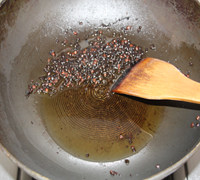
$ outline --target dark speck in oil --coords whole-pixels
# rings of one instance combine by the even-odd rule
[[[130,162],[128,159],[125,159],[125,163],[127,166]]]

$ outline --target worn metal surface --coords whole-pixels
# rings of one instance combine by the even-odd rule
[[[68,179],[72,180],[83,179],[111,179],[109,171],[114,170],[119,172],[122,176],[116,176],[115,179],[142,179],[150,177],[154,179],[161,179],[177,169],[182,163],[186,161],[199,146],[200,134],[200,128],[190,128],[190,123],[195,121],[195,117],[200,114],[200,106],[183,103],[166,101],[158,102],[144,101],[145,103],[160,107],[164,106],[164,115],[160,126],[153,139],[145,148],[135,155],[129,158],[131,162],[127,167],[123,160],[105,163],[93,162],[84,161],[74,157],[61,149],[51,138],[46,131],[44,126],[36,110],[36,103],[31,97],[28,101],[25,97],[25,92],[27,85],[31,78],[36,78],[41,72],[48,56],[48,52],[55,44],[55,39],[63,34],[66,29],[77,29],[81,33],[90,31],[102,24],[112,24],[110,28],[119,29],[123,26],[132,25],[133,29],[135,43],[144,46],[148,46],[154,42],[158,50],[150,52],[149,56],[169,61],[183,71],[181,72],[191,71],[191,78],[200,82],[200,8],[196,1],[182,0],[164,1],[128,0],[124,1],[120,0],[102,1],[79,0],[69,1],[40,0],[36,1],[21,0],[15,1],[10,0],[3,4],[0,10],[0,104],[0,141],[2,145],[2,149],[20,166],[33,176],[39,179]],[[136,33],[138,26],[142,26],[142,32]],[[129,20],[117,21],[129,16]],[[79,21],[83,21],[83,26],[79,26]],[[161,165],[159,169],[155,168],[157,164]],[[190,60],[194,66],[189,66]]]
[[[6,0],[0,0],[0,7],[1,7]]]

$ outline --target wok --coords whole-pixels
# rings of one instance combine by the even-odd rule
[[[191,129],[190,125],[200,113],[200,106],[188,103],[165,101],[148,101],[133,97],[131,101],[137,110],[132,113],[141,121],[141,125],[151,121],[159,115],[159,124],[152,129],[153,138],[137,153],[129,157],[130,163],[126,165],[123,158],[112,161],[88,161],[72,155],[59,146],[48,133],[40,115],[42,108],[38,108],[37,102],[34,97],[26,98],[25,93],[28,83],[40,75],[48,57],[49,50],[53,48],[58,52],[62,47],[56,45],[56,39],[63,37],[64,32],[69,42],[74,38],[70,30],[77,30],[81,37],[98,28],[103,28],[113,31],[120,31],[121,27],[132,26],[129,36],[135,43],[148,48],[152,43],[156,45],[156,51],[149,51],[148,56],[169,61],[177,67],[184,73],[190,72],[190,78],[200,82],[200,10],[199,1],[183,0],[156,0],[152,1],[140,0],[113,0],[107,1],[81,0],[60,0],[56,1],[50,0],[29,1],[25,0],[8,0],[2,6],[0,10],[0,125],[0,135],[1,149],[18,165],[35,178],[42,179],[111,179],[110,170],[121,173],[113,178],[118,179],[161,179],[173,172],[189,159],[193,153],[199,149],[200,131],[198,127]],[[83,120],[83,132],[95,134],[95,127],[85,125]],[[152,110],[149,116],[144,116],[148,110]],[[138,26],[142,26],[141,32],[137,32]],[[77,120],[77,126],[81,126]],[[147,131],[151,129],[148,125]]]

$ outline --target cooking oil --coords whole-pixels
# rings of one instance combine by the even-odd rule
[[[86,87],[71,88],[59,93],[53,97],[45,96],[37,97],[39,101],[38,111],[42,118],[48,132],[57,144],[67,152],[76,157],[90,161],[105,162],[114,161],[131,156],[138,152],[150,142],[157,129],[158,128],[162,118],[163,108],[147,104],[130,97],[111,93],[108,87],[98,87],[84,86]]]
[[[113,83],[113,75],[119,76],[119,70],[126,70],[121,67],[117,67],[116,73],[113,70],[112,77],[108,83],[97,83],[96,85],[88,83],[80,86],[76,86],[65,88],[55,94],[51,97],[47,95],[35,96],[38,102],[37,109],[49,134],[58,145],[67,152],[74,156],[88,161],[105,162],[119,160],[133,155],[138,152],[150,142],[154,135],[162,119],[164,108],[160,106],[155,106],[131,97],[112,93],[109,88]],[[114,59],[119,65],[123,59],[117,58],[108,58],[109,63],[105,64],[103,71],[107,72],[113,69],[115,65],[110,65],[110,61]],[[84,40],[79,42],[79,46],[85,49],[96,35],[91,37],[87,36],[87,41]],[[105,43],[110,42],[114,38],[106,32],[103,32],[106,38],[100,37],[106,41]],[[60,51],[59,56],[63,53],[66,53],[70,47],[66,46],[66,49]],[[131,35],[129,40],[136,41]],[[96,71],[100,71],[99,67],[94,70]],[[95,55],[102,56],[100,52]],[[79,39],[84,39],[81,35]],[[127,39],[127,43],[132,44]],[[106,52],[109,56],[110,51]],[[141,54],[142,50],[137,52]],[[139,48],[134,45],[134,48]],[[59,62],[57,66],[59,69]]]

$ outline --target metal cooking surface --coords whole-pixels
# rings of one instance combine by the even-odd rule
[[[153,43],[157,46],[156,51],[152,51],[147,55],[157,58],[163,59],[170,62],[179,68],[184,73],[190,72],[190,78],[200,82],[200,63],[199,59],[200,55],[200,34],[199,30],[200,24],[198,17],[199,13],[199,7],[194,3],[190,1],[184,1],[184,4],[177,1],[157,1],[153,2],[139,1],[123,1],[119,0],[115,1],[59,1],[55,4],[54,0],[46,1],[28,1],[22,0],[17,2],[10,1],[2,6],[2,12],[0,22],[0,28],[1,32],[0,39],[1,43],[0,52],[0,77],[1,81],[0,100],[0,140],[2,145],[15,157],[22,163],[29,168],[51,179],[94,179],[111,178],[109,171],[114,170],[120,173],[122,176],[116,176],[115,179],[143,179],[159,172],[167,168],[182,158],[194,148],[199,142],[200,132],[198,128],[190,128],[190,124],[195,121],[196,116],[200,113],[200,106],[176,102],[154,102],[135,99],[142,107],[150,107],[154,109],[161,108],[163,113],[160,120],[162,121],[155,135],[147,145],[138,153],[129,158],[130,163],[127,167],[123,160],[101,163],[82,160],[71,155],[58,146],[53,139],[49,136],[43,123],[37,108],[37,102],[34,98],[26,99],[25,92],[30,79],[36,78],[42,73],[42,69],[49,55],[49,50],[55,47],[55,51],[59,51],[63,47],[55,46],[56,38],[61,38],[66,29],[74,29],[82,33],[88,33],[96,27],[100,27],[103,23],[107,25],[111,23],[111,29],[118,30],[122,27],[129,25],[133,27],[129,35],[135,43],[148,48]],[[27,169],[25,169],[35,177],[45,178]],[[73,35],[68,34],[68,40],[72,41]],[[141,32],[137,33],[138,26],[142,26]],[[171,168],[168,173],[176,169],[178,165]],[[82,20],[83,24],[80,28],[79,22]],[[59,107],[53,104],[54,109]],[[125,18],[122,22],[117,20]],[[191,61],[194,66],[189,66]],[[159,164],[160,168],[155,167]],[[67,106],[64,104],[61,108]],[[163,177],[168,174],[164,173]],[[128,21],[125,17],[129,17]]]

